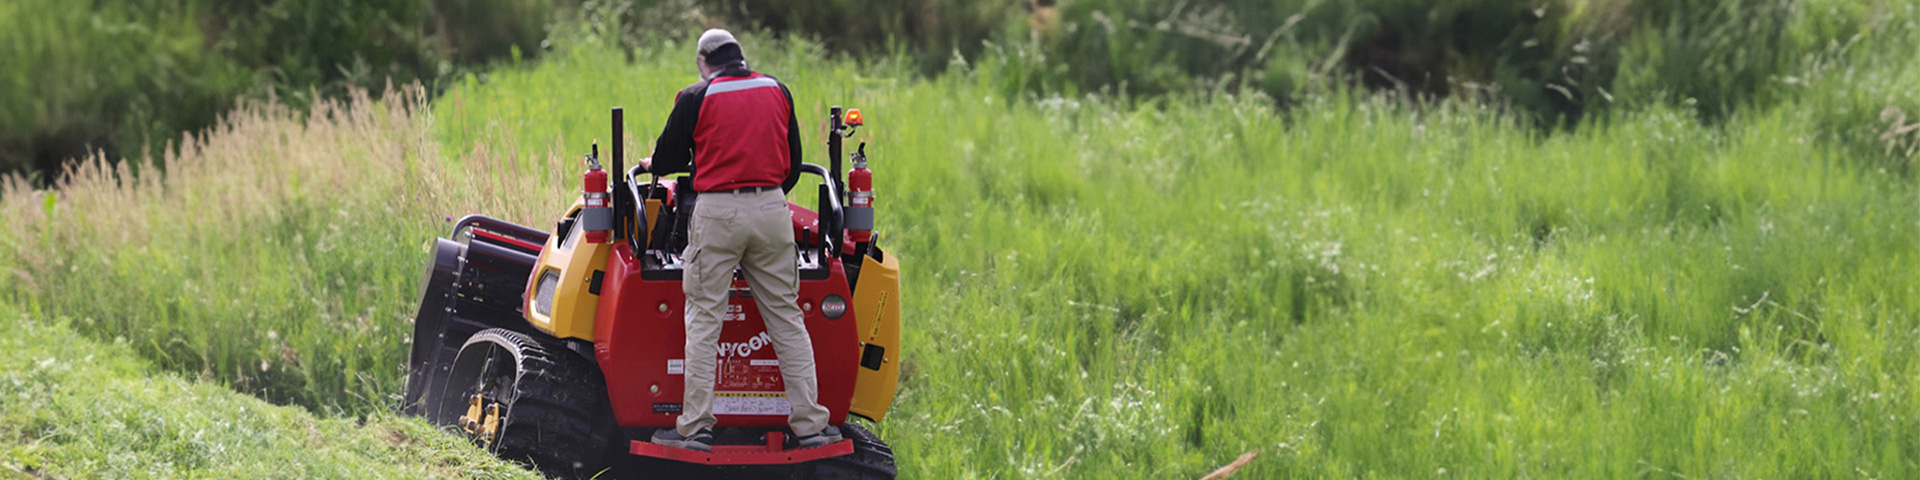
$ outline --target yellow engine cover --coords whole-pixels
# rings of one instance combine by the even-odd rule
[[[898,388],[900,344],[899,268],[897,255],[888,253],[883,261],[868,257],[864,259],[853,300],[862,351],[862,364],[858,369],[855,388],[849,412],[880,422],[889,410]],[[869,352],[879,354],[878,369],[868,358]]]
[[[593,341],[596,311],[599,301],[597,277],[603,276],[612,245],[583,242],[584,228],[576,223],[564,237],[557,234],[550,237],[543,249],[529,281],[523,311],[528,322],[541,331],[559,338],[575,338],[587,341]],[[585,203],[577,200],[564,218],[576,218]]]

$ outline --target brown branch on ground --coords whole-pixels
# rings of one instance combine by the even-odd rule
[[[1227,478],[1251,462],[1257,456],[1259,452],[1257,450],[1247,452],[1231,463],[1216,470],[1200,479],[1201,480],[1219,480]]]

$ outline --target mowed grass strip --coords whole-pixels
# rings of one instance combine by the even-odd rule
[[[0,476],[40,478],[539,478],[517,466],[492,458],[461,439],[415,419],[378,414],[358,419],[322,417],[297,407],[278,406],[213,383],[192,380],[154,368],[125,344],[102,343],[77,334],[61,320],[31,317],[7,304],[0,309],[0,422]]]

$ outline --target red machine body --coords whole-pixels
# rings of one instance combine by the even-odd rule
[[[595,352],[600,365],[619,365],[629,370],[606,373],[608,396],[619,425],[625,428],[672,428],[684,395],[684,296],[678,270],[653,269],[668,258],[637,255],[627,244],[616,245],[607,265],[595,323]],[[790,408],[775,353],[748,284],[736,275],[722,329],[713,408],[719,427],[781,427],[787,425]],[[821,404],[832,412],[830,424],[844,423],[853,392],[860,352],[854,311],[847,311],[838,319],[827,319],[819,305],[831,294],[844,300],[852,298],[841,262],[821,259],[816,269],[801,268],[799,298],[812,343]],[[797,230],[813,226],[814,212],[789,203]]]
[[[601,168],[597,145],[582,175],[580,207],[567,209],[551,233],[475,214],[455,223],[452,234],[435,242],[411,342],[405,408],[514,460],[523,460],[551,475],[583,477],[602,473],[623,454],[673,460],[676,466],[790,466],[796,478],[892,479],[896,472],[890,447],[849,415],[879,422],[893,403],[899,377],[899,260],[873,242],[872,179],[860,151],[849,183],[840,183],[840,142],[860,120],[856,110],[842,126],[835,106],[828,146],[831,168],[803,162],[800,172],[819,177],[812,209],[788,202],[799,278],[798,301],[813,351],[819,401],[844,438],[822,446],[800,447],[787,430],[791,408],[776,352],[750,285],[736,272],[720,330],[712,410],[717,420],[711,451],[651,442],[656,429],[673,428],[683,409],[685,387],[684,252],[696,198],[689,177],[636,182],[644,168],[624,169],[621,143],[613,144],[610,171]],[[644,472],[671,478],[709,478],[716,472],[696,469],[691,473]],[[620,108],[612,116],[614,138],[624,138]]]

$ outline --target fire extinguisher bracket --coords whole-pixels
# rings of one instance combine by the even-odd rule
[[[872,229],[874,225],[874,212],[872,207],[843,207],[845,223],[845,228],[848,230],[867,231]]]
[[[589,232],[600,232],[612,230],[613,225],[611,208],[583,208],[580,214],[581,225]],[[871,215],[869,212],[869,222],[871,222]]]

